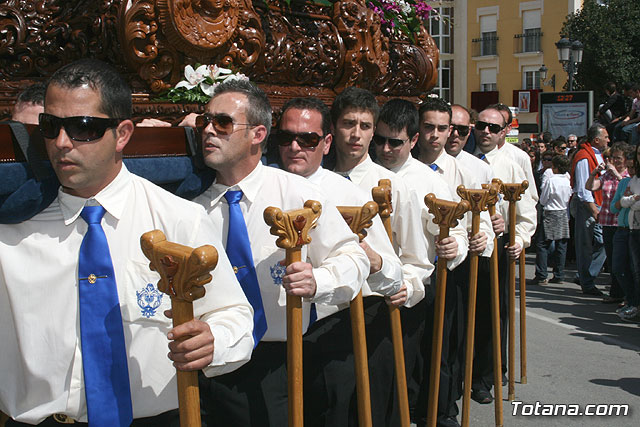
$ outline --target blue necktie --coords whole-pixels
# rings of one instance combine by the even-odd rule
[[[477,156],[480,159],[486,162],[486,155],[482,153],[478,153]]]
[[[433,163],[434,164],[430,164],[429,167],[434,171],[436,171],[438,168],[437,164]]]
[[[254,343],[255,347],[264,335],[267,329],[267,325],[264,308],[252,255],[248,233],[242,212],[239,202],[243,196],[242,191],[227,191],[224,196],[229,205],[229,224],[226,251],[237,278],[248,300],[252,306],[254,311],[254,327],[253,331]]]
[[[133,420],[130,388],[123,326],[113,266],[107,240],[100,223],[106,210],[101,206],[85,206],[80,215],[88,225],[88,230],[84,237],[80,249],[78,266],[81,343],[86,400],[89,424],[93,427],[112,426],[129,426]]]

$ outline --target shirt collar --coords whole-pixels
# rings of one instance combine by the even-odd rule
[[[340,172],[336,171],[335,172],[343,176],[349,176],[350,179],[355,182],[360,182],[363,177],[365,176],[372,166],[373,162],[367,152],[366,158],[352,169],[348,171],[344,171]]]
[[[244,197],[251,203],[257,198],[258,192],[260,187],[261,179],[265,166],[259,161],[254,170],[239,182],[231,186],[220,184],[215,181],[210,188],[210,206],[215,206],[227,191],[235,191],[239,190],[243,192]]]
[[[483,153],[478,147],[474,153],[474,155],[478,156],[478,154],[484,154],[488,162],[491,163],[491,159],[498,155],[498,151],[499,149],[496,145],[496,147],[490,151],[485,153]]]
[[[405,162],[399,166],[392,168],[390,168],[391,171],[397,174],[406,169],[409,168],[413,160],[416,160],[410,155],[409,155]]]
[[[74,196],[63,191],[61,186],[58,191],[58,198],[65,225],[69,225],[77,219],[85,205],[100,205],[104,207],[106,211],[117,220],[121,218],[127,203],[130,188],[129,184],[132,178],[131,174],[123,163],[121,169],[115,179],[93,197],[85,198]]]

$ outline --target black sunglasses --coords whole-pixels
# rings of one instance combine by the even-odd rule
[[[494,134],[498,133],[506,127],[497,124],[489,123],[481,121],[477,121],[475,125],[475,129],[479,131],[484,131],[485,128],[488,127],[490,132]]]
[[[61,118],[47,113],[39,113],[39,128],[41,133],[45,138],[52,139],[56,138],[59,134],[61,128],[64,127],[66,133],[73,141],[88,142],[93,141],[103,137],[107,129],[115,127],[124,119],[105,118],[88,116],[77,116]]]
[[[460,136],[464,137],[468,135],[470,131],[470,126],[460,125],[451,125],[452,131],[452,132],[457,131]]]
[[[235,123],[232,117],[226,114],[216,114],[214,115],[206,113],[196,117],[195,123],[197,128],[200,130],[204,130],[210,123],[217,134],[224,135],[229,135],[235,132],[234,125],[254,126],[252,124],[244,123]]]
[[[301,148],[313,148],[317,147],[320,142],[324,137],[317,134],[318,133],[312,132],[296,133],[284,130],[279,130],[274,135],[275,142],[280,146],[287,146],[291,145],[295,140]]]
[[[386,143],[388,142],[389,146],[392,148],[396,148],[400,146],[405,143],[408,139],[405,140],[396,138],[387,138],[377,134],[374,134],[372,141],[377,145],[382,146]]]

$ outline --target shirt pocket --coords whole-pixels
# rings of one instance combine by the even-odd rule
[[[118,288],[122,290],[125,295],[120,299],[124,301],[124,307],[122,307],[122,314],[124,322],[138,323],[165,324],[170,326],[171,319],[169,319],[164,315],[164,311],[171,308],[171,299],[168,295],[161,292],[157,286],[160,276],[157,272],[150,270],[149,263],[131,260],[127,262],[124,286]]]

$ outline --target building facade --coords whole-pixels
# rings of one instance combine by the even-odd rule
[[[583,0],[456,0],[431,3],[438,8],[440,17],[430,19],[430,31],[441,51],[438,86],[433,90],[449,102],[462,104],[479,110],[494,102],[501,102],[509,106],[520,107],[518,118],[521,134],[529,134],[537,131],[537,97],[539,91],[562,91],[568,75],[559,63],[555,44],[560,38],[560,31],[567,16],[581,8]],[[541,81],[539,71],[543,64],[547,69],[547,80]]]

